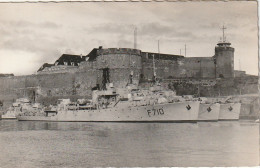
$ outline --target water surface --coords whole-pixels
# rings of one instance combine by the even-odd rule
[[[83,122],[50,122],[20,121],[0,120],[0,167],[82,167],[105,166],[194,166],[255,166],[259,165],[259,125],[253,122],[248,121],[216,122],[186,123],[109,123],[103,122],[99,123]]]

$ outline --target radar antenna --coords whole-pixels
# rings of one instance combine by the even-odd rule
[[[221,28],[223,32],[223,36],[222,39],[224,43],[226,40],[225,33],[225,29],[227,29],[223,24],[223,27]]]

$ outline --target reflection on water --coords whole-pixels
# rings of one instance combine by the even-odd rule
[[[77,167],[110,166],[256,166],[259,162],[259,125],[253,122],[246,121],[224,122],[179,123],[128,123],[62,122],[9,121],[3,120],[0,123],[0,165],[3,167]]]

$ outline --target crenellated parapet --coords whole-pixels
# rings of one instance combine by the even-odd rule
[[[141,50],[128,48],[108,48],[106,49],[99,49],[97,52],[97,56],[102,55],[118,54],[126,54],[137,55],[141,56]]]

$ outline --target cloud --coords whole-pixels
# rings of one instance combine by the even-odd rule
[[[19,57],[25,57],[28,53],[28,58],[23,60],[28,61],[29,57],[36,65],[41,65],[45,62],[53,63],[61,54],[69,51],[72,54],[81,54],[85,55],[93,49],[102,46],[107,48],[114,47],[128,47],[133,48],[134,25],[137,27],[137,43],[138,48],[144,51],[157,52],[157,41],[160,40],[160,49],[162,53],[179,54],[180,50],[184,51],[184,44],[187,44],[187,48],[188,56],[212,56],[214,53],[214,48],[222,33],[220,28],[224,22],[227,27],[226,36],[235,48],[235,57],[247,58],[248,61],[241,62],[243,67],[251,73],[257,74],[257,7],[256,3],[244,2],[219,2],[179,3],[174,3],[76,3],[70,4],[66,3],[58,4],[47,4],[43,5],[33,4],[0,4],[0,52]],[[4,55],[0,55],[0,60],[5,59]],[[31,64],[31,72],[35,70]],[[17,60],[16,64],[20,64]]]
[[[92,27],[88,28],[83,28],[83,31],[88,32],[92,32],[95,34],[103,34],[131,36],[132,37],[134,33],[134,27],[138,28],[137,29],[137,35],[148,39],[149,40],[157,38],[173,39],[177,39],[179,41],[189,41],[189,39],[193,39],[198,37],[192,32],[186,31],[184,31],[180,29],[176,29],[176,27],[172,26],[165,25],[158,23],[154,22],[148,23],[144,23],[137,26],[133,24],[129,24],[115,23],[111,22],[109,23],[96,25]]]
[[[29,28],[27,27],[34,28],[48,29],[51,28],[49,29],[56,28],[54,29],[62,27],[62,25],[57,24],[53,22],[48,21],[36,23],[37,22],[32,22],[24,20],[19,20],[17,21],[1,21],[0,25],[7,27],[21,28]]]

